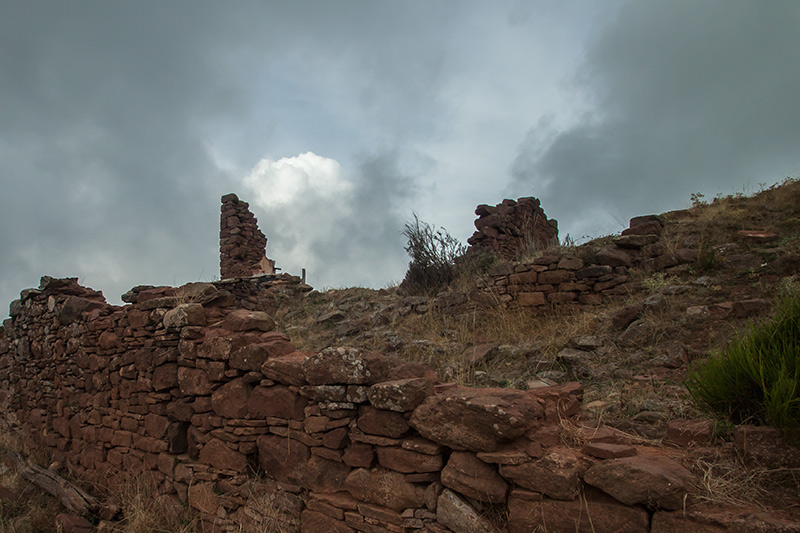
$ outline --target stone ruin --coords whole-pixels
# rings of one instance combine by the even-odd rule
[[[477,230],[468,240],[474,252],[488,251],[507,261],[518,260],[522,255],[535,250],[543,250],[558,242],[558,228],[556,219],[548,219],[537,198],[525,197],[517,200],[506,199],[496,206],[479,205],[474,212],[479,218],[474,222]]]
[[[299,352],[286,335],[278,331],[270,313],[245,306],[261,305],[253,293],[302,285],[286,274],[281,277],[260,276],[172,287],[140,287],[128,294],[128,306],[109,306],[99,292],[80,286],[75,279],[42,278],[40,288],[24,290],[0,329],[0,426],[82,479],[106,489],[135,475],[147,481],[157,495],[197,511],[203,532],[264,531],[273,528],[282,531],[353,533],[528,533],[536,531],[667,533],[693,531],[796,531],[777,518],[734,509],[686,511],[686,497],[695,478],[661,446],[638,442],[616,429],[575,422],[583,391],[577,382],[529,390],[469,388],[441,382],[429,365],[352,347],[330,347],[318,352]],[[707,445],[711,437],[710,421],[695,427],[680,420],[671,441],[674,446]],[[257,258],[246,252],[235,256],[251,269]],[[239,214],[247,209],[234,196],[226,200]],[[245,215],[251,236],[261,235]],[[228,215],[225,230],[238,229]],[[260,237],[253,248],[265,249]]]
[[[259,274],[275,274],[275,262],[266,257],[267,238],[258,227],[256,217],[250,212],[248,203],[240,200],[236,195],[231,193],[222,197],[220,224],[220,273],[222,279],[250,277]]]

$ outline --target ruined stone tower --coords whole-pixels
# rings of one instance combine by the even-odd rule
[[[250,212],[248,203],[240,200],[234,193],[222,196],[221,200],[220,237],[220,273],[222,279],[254,276],[258,274],[275,274],[275,263],[266,257],[266,250],[267,238],[259,229],[255,216]]]

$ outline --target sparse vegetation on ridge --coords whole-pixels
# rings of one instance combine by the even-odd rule
[[[753,423],[768,424],[790,433],[797,433],[800,428],[800,294],[796,291],[783,296],[776,308],[774,318],[756,322],[723,349],[713,354],[710,358],[697,363],[690,374],[687,384],[693,398],[701,408],[736,423]]]

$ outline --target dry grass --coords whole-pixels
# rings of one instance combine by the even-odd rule
[[[8,454],[11,451],[28,455],[29,450],[16,440],[11,432],[3,429],[0,433],[0,485],[20,496],[17,500],[12,502],[0,502],[0,530],[4,533],[50,533],[54,530],[55,518],[60,508],[59,503],[52,497],[31,484],[16,472],[11,465]]]
[[[800,500],[800,469],[771,469],[749,466],[743,463],[739,457],[716,449],[711,456],[697,457],[687,460],[685,465],[697,475],[698,483],[695,498],[699,503],[706,503],[747,507],[756,506],[760,509],[797,507]]]
[[[107,531],[117,533],[196,533],[198,524],[191,510],[183,506],[173,497],[156,494],[147,478],[143,476],[132,476],[121,482],[117,482],[111,498],[120,506],[122,519],[117,522],[109,523]]]

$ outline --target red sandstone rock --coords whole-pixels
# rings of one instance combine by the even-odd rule
[[[423,377],[382,382],[374,385],[367,389],[367,395],[370,402],[375,408],[401,412],[411,411],[419,405],[433,390],[432,383]]]
[[[187,303],[176,306],[177,307],[166,312],[162,320],[164,327],[169,328],[179,328],[192,325],[204,325],[206,322],[206,317],[204,309],[202,305],[198,303]]]
[[[734,444],[738,452],[744,456],[745,460],[760,466],[776,469],[781,468],[800,468],[800,449],[796,446],[789,446],[777,429],[771,427],[742,425],[735,428],[733,435]]]
[[[377,447],[378,462],[384,467],[388,469],[404,473],[438,472],[442,469],[443,462],[441,455],[430,455],[395,447]]]
[[[662,509],[675,510],[682,508],[689,484],[693,481],[693,476],[678,463],[669,458],[657,456],[634,456],[621,459],[604,461],[589,468],[584,475],[585,482],[602,490],[626,505],[635,505],[640,504]]]
[[[462,533],[492,533],[497,530],[487,519],[483,517],[465,501],[456,494],[448,489],[445,489],[438,498],[436,512],[436,520],[441,524],[447,526],[451,531]]]
[[[311,491],[323,493],[330,493],[342,490],[345,480],[352,470],[351,468],[341,462],[329,460],[313,454],[308,461],[299,468],[302,486]]]
[[[214,490],[213,484],[208,482],[192,483],[188,489],[188,502],[191,507],[203,513],[211,515],[215,515],[220,502],[220,499]]]
[[[298,420],[303,420],[305,416],[304,410],[308,402],[307,399],[291,391],[288,387],[281,385],[277,385],[270,387],[255,387],[247,400],[247,414],[254,419],[263,419],[270,417]]]
[[[61,513],[56,516],[56,530],[60,533],[90,533],[94,530],[94,526],[86,519],[80,516],[72,514]]]
[[[182,393],[188,395],[207,395],[211,393],[211,384],[205,371],[197,368],[183,367],[179,367],[177,374],[179,387]]]
[[[500,465],[500,475],[512,481],[519,486],[542,493],[554,499],[571,500],[577,497],[578,493],[581,465],[574,453],[565,449],[555,449],[537,461],[516,465]]]
[[[240,332],[256,330],[260,331],[269,332],[275,329],[275,322],[267,313],[260,311],[251,311],[244,309],[239,309],[233,311],[226,316],[223,326],[228,330],[232,332]]]
[[[247,465],[247,460],[245,456],[231,449],[220,440],[215,438],[209,441],[200,451],[199,458],[200,462],[222,470],[233,470],[239,472],[244,472]]]
[[[453,452],[447,464],[441,473],[441,480],[442,484],[468,497],[481,501],[495,503],[504,503],[508,490],[508,484],[498,473],[496,468],[483,462],[470,452]]]
[[[701,419],[697,420],[674,420],[669,422],[667,428],[667,432],[662,442],[677,446],[684,447],[692,445],[705,445],[710,443],[713,437],[714,427],[712,420]]]
[[[536,396],[528,392],[505,389],[474,389],[458,387],[439,395],[427,398],[413,413],[409,423],[425,438],[458,450],[485,451],[495,451],[501,442],[509,441],[522,435],[544,414],[544,409]]]
[[[637,454],[636,448],[629,445],[615,444],[594,442],[590,442],[582,447],[583,453],[602,459],[614,459],[633,456]]]
[[[269,435],[258,436],[257,443],[259,454],[259,462],[267,475],[279,481],[290,481],[297,482],[300,474],[302,474],[300,467],[310,459],[310,453],[307,446],[291,438]]]
[[[300,533],[355,533],[355,530],[349,527],[342,521],[311,510],[306,509],[301,513],[300,522]]]
[[[232,352],[229,363],[232,368],[248,371],[256,371],[260,370],[264,362],[269,358],[287,355],[295,351],[294,347],[285,335],[275,332],[270,332],[271,337],[267,341],[255,344],[249,344]]]
[[[253,388],[241,378],[226,382],[212,394],[211,401],[214,412],[221,416],[231,418],[244,418],[248,413],[248,400]]]
[[[535,531],[583,533],[649,533],[649,517],[646,511],[640,507],[628,507],[602,494],[588,493],[586,497],[568,501],[553,500],[544,498],[539,494],[515,488],[508,501],[508,533],[529,533]],[[683,530],[683,533],[688,533],[693,530]]]
[[[474,212],[480,217],[475,221],[476,232],[467,240],[475,252],[488,251],[507,260],[513,260],[532,246],[544,249],[557,240],[558,232],[556,221],[548,219],[537,198],[527,197],[516,201],[507,199],[496,206],[479,205]]]
[[[405,480],[404,476],[397,472],[377,470],[368,470],[360,468],[350,473],[344,483],[344,488],[357,500],[372,503],[400,511],[409,508],[416,508],[421,506],[422,502],[413,485]]]
[[[302,365],[306,380],[313,385],[340,384],[372,384],[385,381],[392,366],[399,362],[393,358],[385,357],[377,353],[353,347],[331,347],[306,358]]]
[[[303,352],[293,352],[287,355],[271,358],[265,361],[261,368],[262,373],[268,378],[273,379],[279,382],[297,386],[302,386],[306,384],[305,376],[302,366],[303,361],[310,355]]]
[[[357,421],[358,426],[364,433],[383,436],[393,438],[398,438],[404,435],[409,429],[409,425],[406,417],[397,412],[377,409],[368,405],[362,405],[359,409],[359,417]]]
[[[158,392],[171,389],[178,386],[178,379],[177,375],[178,367],[176,363],[166,363],[154,369],[151,383],[154,390]]]
[[[349,466],[356,467],[370,468],[374,462],[375,454],[372,445],[361,443],[351,443],[345,450],[342,457],[343,462]]]

